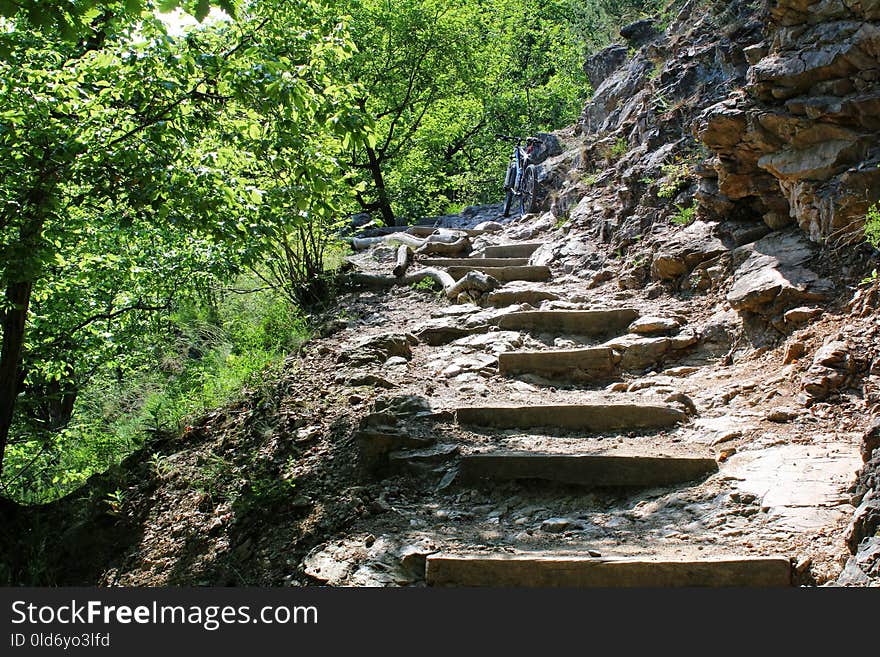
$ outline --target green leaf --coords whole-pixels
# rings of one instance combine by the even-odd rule
[[[198,2],[194,14],[195,18],[201,23],[208,15],[210,11],[210,0],[198,0]]]

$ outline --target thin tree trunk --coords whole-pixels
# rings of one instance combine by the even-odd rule
[[[382,215],[383,221],[386,226],[395,226],[395,217],[389,201],[381,168],[381,163],[375,150],[366,144],[366,151],[368,158],[368,167],[374,184],[377,197],[377,208]]]
[[[32,290],[32,281],[10,283],[6,290],[7,309],[1,321],[3,340],[0,356],[0,475],[2,475],[3,459],[9,435],[19,385],[20,369],[27,314]]]

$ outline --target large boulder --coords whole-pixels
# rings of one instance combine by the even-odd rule
[[[776,315],[802,303],[827,299],[832,289],[831,283],[806,267],[805,263],[815,255],[815,250],[804,234],[795,229],[771,234],[754,243],[736,249],[733,253],[736,268],[733,275],[733,284],[726,299],[735,310],[765,316]]]
[[[625,26],[620,29],[620,35],[626,40],[630,47],[637,48],[641,47],[655,38],[660,34],[660,30],[657,21],[651,18],[647,18],[631,23]]]
[[[627,47],[620,44],[614,44],[605,48],[586,60],[584,66],[584,70],[588,78],[593,89],[597,89],[611,74],[626,62],[628,58],[628,51]]]
[[[673,235],[670,239],[661,241],[659,246],[652,259],[651,268],[652,277],[656,280],[674,280],[688,273],[697,265],[727,252],[727,248],[713,233],[713,226],[707,222],[697,221]]]

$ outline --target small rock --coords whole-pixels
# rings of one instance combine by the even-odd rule
[[[503,230],[503,226],[499,223],[494,221],[485,221],[474,226],[474,230],[480,230],[488,232],[498,232]]]
[[[321,433],[322,429],[320,425],[314,425],[302,428],[297,431],[295,441],[298,442],[308,442],[317,438]]]
[[[784,407],[780,407],[769,412],[765,418],[769,421],[779,423],[785,423],[797,418],[799,416],[799,412],[795,409]]]
[[[680,323],[675,319],[652,316],[646,316],[635,320],[629,327],[629,332],[644,335],[650,335],[670,333],[679,329]]]
[[[790,310],[784,313],[784,319],[786,323],[795,324],[799,324],[804,323],[821,315],[823,311],[821,308],[815,307],[805,307],[801,306]]]
[[[795,566],[795,570],[797,574],[801,575],[811,567],[812,563],[812,558],[805,556],[803,556],[798,559]]]
[[[726,432],[717,437],[712,443],[713,446],[717,445],[737,439],[743,436],[742,432],[737,430],[738,431],[732,431]]]
[[[849,358],[849,346],[844,341],[834,340],[825,344],[819,349],[814,357],[813,364],[831,368],[842,368],[846,366]]]
[[[683,377],[695,372],[699,369],[698,367],[688,366],[681,366],[667,369],[662,372],[663,375],[677,377]]]
[[[426,546],[420,545],[410,545],[402,548],[399,553],[401,565],[414,576],[419,579],[424,579],[426,568],[426,559],[433,551]]]
[[[614,392],[626,392],[628,389],[628,384],[624,382],[617,382],[608,386],[607,390]]]
[[[354,406],[359,405],[364,402],[364,398],[357,394],[353,394],[348,397],[348,401],[350,405]]]
[[[597,287],[604,283],[614,279],[614,272],[609,269],[603,269],[592,276],[587,286],[588,289],[592,289]]]
[[[581,529],[585,526],[579,521],[566,518],[551,518],[542,522],[541,526],[541,530],[548,533],[561,533],[570,529]]]
[[[364,543],[367,548],[372,547],[376,540],[375,536],[371,534],[370,534],[365,538]]]
[[[804,342],[798,341],[793,341],[787,345],[783,360],[783,364],[790,364],[800,359],[806,353],[806,346]]]
[[[732,456],[737,453],[736,448],[732,447],[721,450],[718,455],[717,459],[722,462],[726,461]]]
[[[697,409],[695,404],[689,396],[681,392],[677,392],[670,395],[663,400],[668,403],[677,403],[682,404],[685,408],[688,415],[697,415]]]
[[[384,364],[385,367],[393,367],[407,364],[407,359],[403,357],[399,356],[395,356],[386,360]]]
[[[445,473],[441,479],[437,486],[437,491],[442,491],[447,489],[451,487],[457,478],[458,472],[457,468],[452,468]]]

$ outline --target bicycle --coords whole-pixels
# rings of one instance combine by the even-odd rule
[[[538,145],[544,146],[544,142],[540,139],[532,137],[514,137],[496,134],[497,139],[515,144],[511,155],[504,182],[505,198],[503,209],[503,217],[509,217],[514,198],[519,198],[519,207],[521,215],[532,213],[536,208],[538,179],[538,170],[536,165],[530,163],[530,158],[533,152]]]

